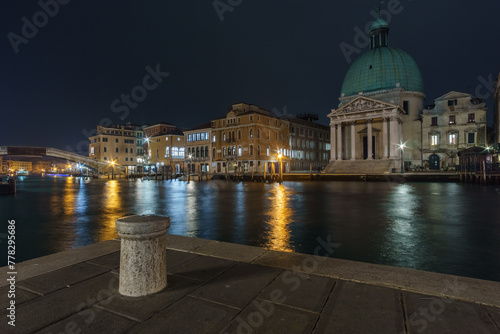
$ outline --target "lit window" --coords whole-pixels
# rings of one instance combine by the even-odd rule
[[[238,156],[241,156],[242,154],[242,149],[240,145],[238,148]]]
[[[431,135],[431,145],[434,146],[438,145],[438,135]]]
[[[94,147],[91,147],[91,154],[94,154]]]
[[[178,157],[179,155],[179,151],[178,147],[172,147],[172,157]]]
[[[216,137],[217,136],[213,135],[212,143],[213,141],[215,144],[216,140]]]
[[[185,154],[185,150],[183,147],[179,149],[179,157],[184,158]]]
[[[451,145],[455,145],[456,143],[456,134],[452,133],[454,134],[449,134],[449,144]]]
[[[165,156],[166,158],[169,157],[169,147],[166,147]]]
[[[473,113],[469,114],[468,115],[468,123],[474,123],[475,121],[475,114]]]
[[[454,115],[450,115],[449,118],[449,124],[456,124],[456,116]]]

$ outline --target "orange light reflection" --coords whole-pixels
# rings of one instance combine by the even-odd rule
[[[273,250],[293,252],[293,248],[290,244],[290,224],[292,221],[293,211],[290,205],[290,198],[293,194],[293,190],[281,184],[273,184],[271,189],[269,198],[270,202],[270,208],[266,214],[269,216],[268,225],[269,223],[269,229],[267,234],[268,240],[266,247]]]

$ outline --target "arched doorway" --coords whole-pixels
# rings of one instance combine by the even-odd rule
[[[434,154],[433,154],[429,156],[429,169],[432,170],[439,170],[440,168],[440,158],[438,155]]]

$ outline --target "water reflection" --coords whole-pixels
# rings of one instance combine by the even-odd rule
[[[121,183],[117,180],[111,180],[106,182],[106,186],[104,188],[103,201],[104,209],[103,218],[100,222],[99,241],[109,240],[116,237],[115,222],[117,218],[123,216],[122,206],[120,194]]]
[[[290,226],[294,212],[290,204],[290,199],[294,192],[292,189],[281,184],[273,184],[270,189],[268,197],[270,204],[269,210],[265,213],[268,217],[267,222],[268,226],[266,247],[273,250],[293,252],[292,242],[290,240]]]
[[[422,259],[418,255],[424,252],[425,245],[421,243],[420,236],[417,232],[417,226],[419,218],[418,212],[419,200],[415,194],[414,186],[407,184],[400,184],[395,187],[390,195],[386,204],[386,209],[388,224],[386,233],[384,233],[384,242],[381,251],[382,263],[390,262],[396,265],[401,265],[405,263],[407,267],[418,268]],[[416,247],[420,247],[419,252],[415,252]]]

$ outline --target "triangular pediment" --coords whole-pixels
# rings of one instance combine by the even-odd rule
[[[456,91],[452,91],[436,99],[436,101],[447,100],[457,99],[467,97],[471,98],[471,94]]]
[[[331,115],[335,115],[346,114],[367,112],[388,109],[395,109],[400,108],[398,105],[389,103],[374,99],[362,96],[356,98],[341,106],[337,109],[332,111]]]

